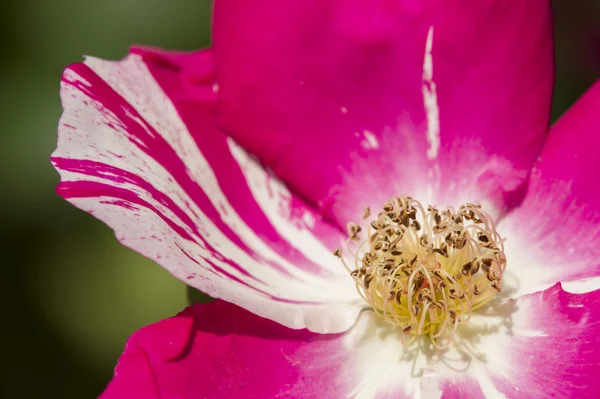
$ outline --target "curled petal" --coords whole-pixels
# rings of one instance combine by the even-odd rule
[[[61,176],[58,193],[78,207],[86,210],[112,227],[123,244],[154,260],[180,279],[214,297],[225,299],[292,328],[307,328],[319,332],[342,331],[352,324],[360,308],[351,278],[330,252],[343,238],[339,231],[319,218],[316,212],[291,192],[232,140],[216,129],[216,102],[211,51],[186,54],[137,49],[134,53],[118,63],[89,58],[64,70],[61,88],[64,112],[60,122],[58,144],[51,160]]]
[[[547,132],[553,77],[551,10],[549,0],[420,1],[404,0],[359,2],[348,0],[311,0],[299,2],[221,0],[215,4],[214,43],[221,104],[220,123],[236,140],[272,168],[277,175],[342,223],[361,214],[362,207],[398,195],[429,197],[440,205],[467,199],[486,199],[500,211],[512,206]]]

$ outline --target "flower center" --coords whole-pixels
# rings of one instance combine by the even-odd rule
[[[450,207],[441,211],[430,205],[426,211],[419,202],[410,197],[397,197],[388,201],[369,227],[368,238],[361,240],[362,227],[350,222],[348,228],[349,237],[346,248],[354,257],[354,269],[350,269],[339,249],[334,252],[342,261],[355,281],[359,293],[378,315],[390,323],[399,326],[405,334],[413,335],[413,339],[420,335],[428,336],[436,347],[445,348],[452,344],[458,325],[467,322],[473,312],[487,303],[501,290],[501,282],[506,263],[502,239],[496,231],[493,219],[479,205],[466,203],[457,210]],[[368,207],[365,211],[364,219],[370,218],[370,211]]]

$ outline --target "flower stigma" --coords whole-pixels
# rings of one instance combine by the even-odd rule
[[[349,222],[346,250],[354,257],[354,268],[350,269],[339,248],[334,253],[342,261],[355,281],[358,292],[378,316],[402,329],[403,333],[412,336],[411,342],[418,336],[428,336],[435,347],[442,349],[452,344],[459,325],[468,321],[472,313],[486,304],[502,289],[502,277],[506,267],[506,258],[502,239],[496,230],[492,217],[477,204],[468,203],[459,207],[457,211],[452,206],[440,211],[431,205],[425,210],[421,203],[410,197],[395,197],[384,204],[382,211],[370,222],[367,239],[361,238],[362,227]],[[367,207],[363,219],[368,220],[372,214]]]

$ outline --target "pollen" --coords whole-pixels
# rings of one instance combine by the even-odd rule
[[[428,336],[436,347],[443,349],[453,344],[458,326],[468,321],[473,312],[484,306],[502,289],[502,277],[506,267],[503,240],[497,232],[492,218],[480,205],[467,203],[456,209],[449,207],[440,211],[431,205],[425,210],[421,203],[410,197],[397,197],[386,202],[382,209],[365,229],[366,237],[361,237],[363,230],[358,224],[349,223],[346,250],[354,259],[354,267],[350,267],[340,248],[333,253],[342,260],[355,282],[358,292],[378,316],[399,328],[413,339],[419,336]],[[363,216],[366,224],[371,215],[371,210],[367,208]]]

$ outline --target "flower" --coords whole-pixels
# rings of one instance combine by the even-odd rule
[[[129,341],[103,398],[296,397],[308,398],[435,397],[600,397],[599,371],[600,276],[600,192],[595,184],[600,175],[597,155],[600,84],[596,84],[548,131],[553,69],[550,1],[483,0],[476,2],[392,1],[358,2],[313,0],[301,2],[219,0],[215,4],[213,48],[189,54],[134,47],[123,61],[111,62],[90,58],[65,70],[60,88],[64,109],[53,163],[61,175],[58,194],[112,226],[121,242],[162,265],[178,278],[218,299],[208,304],[191,306],[176,316],[139,330]],[[351,241],[365,233],[371,220],[389,239],[370,238],[356,255],[356,273],[349,252],[334,250],[348,241],[344,229],[348,222]],[[395,284],[409,284],[392,312],[381,299],[398,289],[384,273],[386,264],[409,273]],[[480,309],[459,306],[462,293],[473,302],[480,293],[487,299]],[[378,257],[378,265],[360,265],[370,251]],[[415,312],[402,301],[423,303]],[[397,235],[401,231],[413,237],[412,245]]]

